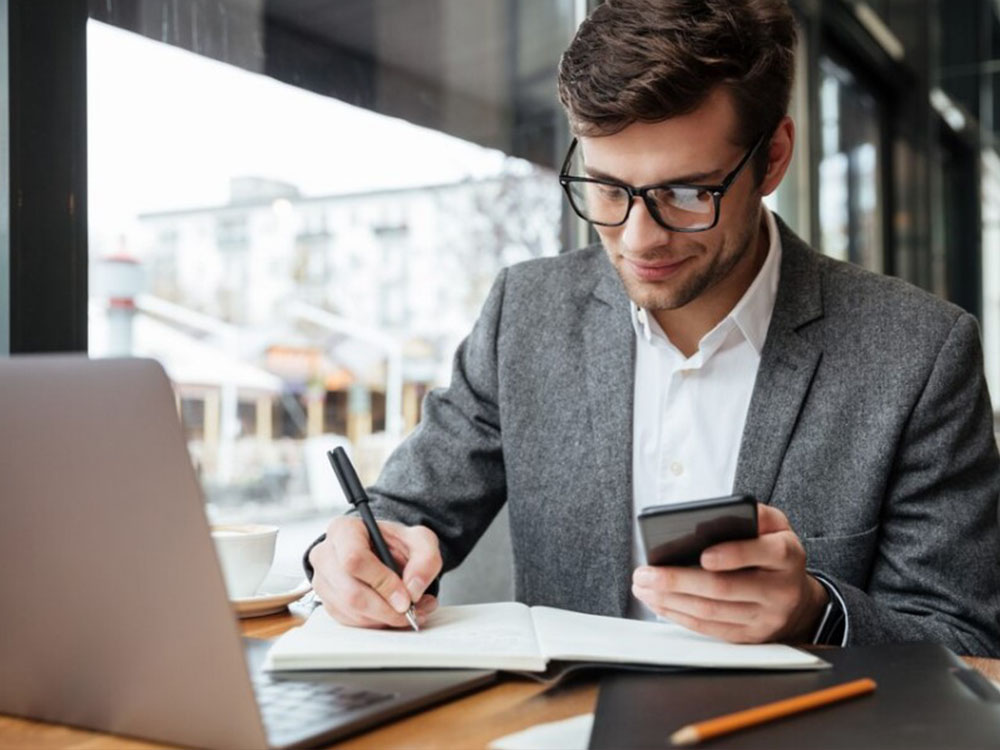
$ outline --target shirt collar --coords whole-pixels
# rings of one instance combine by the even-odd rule
[[[725,331],[735,325],[759,355],[762,351],[774,306],[780,273],[780,264],[782,249],[776,221],[770,210],[762,206],[769,239],[767,255],[761,268],[748,289],[726,317],[713,330],[706,334],[701,343],[705,344],[718,338]],[[655,335],[666,338],[655,319],[644,309],[630,301],[631,318],[636,335],[649,343]]]

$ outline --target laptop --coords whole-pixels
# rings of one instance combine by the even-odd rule
[[[3,551],[0,593],[0,713],[200,748],[281,748],[316,746],[490,683],[496,674],[477,670],[332,672],[268,674],[259,669],[267,644],[243,638],[229,603],[206,519],[202,494],[188,454],[171,385],[158,363],[143,359],[91,360],[82,357],[36,356],[0,359],[0,499],[0,547]]]

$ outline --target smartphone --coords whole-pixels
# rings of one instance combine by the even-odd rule
[[[758,537],[757,502],[753,496],[742,494],[696,501],[647,507],[638,516],[638,523],[647,561],[649,565],[698,566],[702,550],[721,542],[754,538]]]

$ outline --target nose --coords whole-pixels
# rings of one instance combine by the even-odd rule
[[[622,231],[622,243],[632,252],[638,254],[647,249],[668,245],[673,233],[658,224],[650,213],[644,201],[640,198],[636,197]]]

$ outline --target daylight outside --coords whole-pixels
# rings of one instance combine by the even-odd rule
[[[88,29],[88,94],[90,267],[89,344],[91,356],[140,356],[158,359],[172,381],[188,447],[214,522],[287,522],[342,511],[345,501],[325,459],[328,448],[346,446],[366,484],[374,480],[387,455],[418,422],[426,391],[448,383],[453,351],[472,325],[497,272],[505,265],[558,252],[562,202],[554,172],[465,140],[320,95],[91,20]]]

